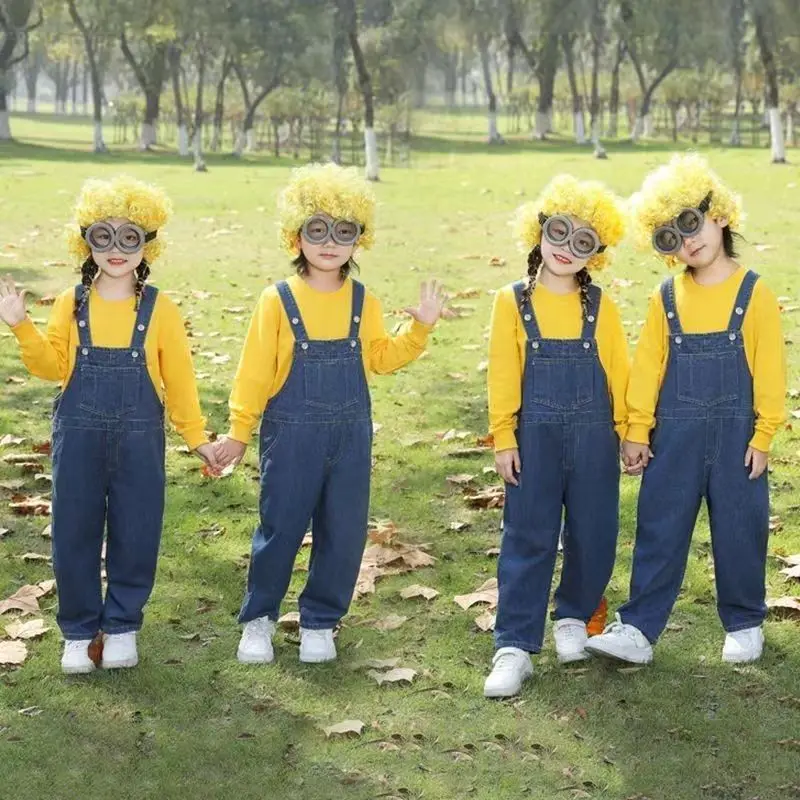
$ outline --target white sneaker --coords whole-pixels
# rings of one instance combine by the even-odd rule
[[[493,658],[493,668],[484,685],[484,696],[488,698],[509,697],[516,695],[520,692],[522,685],[532,674],[533,670],[529,654],[523,650],[515,647],[501,647],[495,654]]]
[[[272,637],[275,631],[275,623],[265,616],[250,621],[245,624],[238,648],[237,655],[238,661],[242,663],[271,663],[274,659],[274,652],[272,642]]]
[[[635,664],[648,664],[652,662],[653,652],[651,644],[640,630],[634,626],[623,623],[618,613],[615,622],[607,626],[603,633],[589,638],[584,648],[590,654],[619,660]]]
[[[66,674],[86,674],[94,671],[95,665],[89,656],[88,650],[92,640],[65,640],[63,653],[61,661],[62,672]]]
[[[102,665],[104,669],[132,668],[138,664],[138,656],[136,642],[136,632],[130,632],[119,634],[104,634]]]
[[[337,656],[332,629],[325,629],[321,630],[300,628],[301,637],[299,658],[302,663],[318,663],[335,660]]]
[[[590,657],[584,648],[588,640],[587,627],[582,620],[571,618],[564,618],[556,621],[553,630],[558,662],[564,664],[584,660]]]
[[[761,626],[751,628],[729,633],[726,636],[722,653],[722,660],[729,663],[742,663],[755,661],[759,659],[763,653],[764,637]]]

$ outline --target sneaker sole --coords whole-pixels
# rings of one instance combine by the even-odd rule
[[[723,655],[721,660],[725,663],[735,664],[750,663],[760,660],[763,654],[763,651],[755,655],[747,657],[732,657]]]
[[[237,659],[240,663],[247,664],[268,664],[274,662],[274,655],[265,657],[251,655],[237,650]]]
[[[63,674],[69,675],[84,674],[88,674],[92,673],[95,669],[94,663],[86,666],[74,667],[66,667],[62,665],[61,669]]]
[[[596,645],[587,644],[585,650],[591,655],[615,661],[632,664],[641,665],[646,665],[652,663],[652,655],[636,657],[629,654],[624,654],[609,650],[602,649]]]
[[[103,669],[123,669],[136,667],[138,664],[138,658],[131,659],[126,659],[118,661],[103,661],[101,665]]]
[[[337,655],[335,654],[330,656],[316,657],[309,657],[300,655],[299,659],[301,663],[323,663],[331,661],[335,661],[337,659]]]
[[[589,660],[592,654],[584,650],[583,652],[563,655],[557,653],[557,659],[559,664],[566,664]]]

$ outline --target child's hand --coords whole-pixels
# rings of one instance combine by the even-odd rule
[[[215,451],[218,468],[224,469],[231,465],[236,466],[242,459],[246,451],[247,445],[243,443],[225,436],[223,436],[216,441],[215,446]]]
[[[756,449],[752,447],[748,447],[745,457],[744,465],[750,469],[749,480],[757,480],[766,470],[768,463],[768,453]]]
[[[434,325],[441,316],[446,299],[443,288],[436,279],[424,282],[420,285],[420,301],[417,307],[408,307],[403,310],[420,323],[427,325]]]
[[[653,454],[648,445],[644,445],[626,440],[622,444],[622,458],[626,474],[636,476],[641,475],[643,471],[647,466]]]
[[[521,472],[521,465],[519,451],[516,447],[512,449],[502,450],[495,453],[495,464],[498,474],[502,477],[504,481],[515,486],[519,485],[518,480],[516,476]]]
[[[9,276],[5,279],[0,279],[0,319],[12,328],[25,321],[27,315],[25,307],[25,299],[27,292],[25,289],[18,293],[12,278]]]
[[[221,468],[218,463],[215,449],[213,445],[209,443],[206,443],[196,448],[195,452],[201,460],[203,460],[212,474],[218,477],[221,472]]]

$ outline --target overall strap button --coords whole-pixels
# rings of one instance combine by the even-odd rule
[[[735,309],[735,313],[740,316],[744,314],[744,311],[742,307],[736,307]]]
[[[595,320],[595,316],[593,315],[588,315],[587,320],[589,321],[587,322],[593,323]]]
[[[79,327],[84,328],[86,327],[86,323],[85,320],[80,320],[78,323]]]
[[[588,350],[591,346],[591,344],[589,341],[585,341],[583,344],[583,348]]]
[[[138,351],[134,350],[131,354],[134,359],[138,358],[139,356],[139,355]]]
[[[358,324],[361,320],[360,316],[357,315],[353,317],[353,321]]]
[[[670,311],[668,312],[667,313],[667,318],[671,320],[672,318],[673,320],[675,316],[674,312]]]
[[[82,348],[81,352],[84,356],[88,355],[89,351],[87,348]]]
[[[145,330],[145,328],[144,324],[141,323],[137,325],[137,330],[141,332]]]
[[[302,343],[301,344],[301,348],[304,350],[308,350],[309,345],[305,342],[304,342]]]
[[[736,333],[732,332],[729,335],[730,342],[731,341],[735,341],[737,337],[736,338]]]
[[[676,336],[674,340],[676,344],[680,344],[682,341],[682,337],[680,336]]]
[[[291,320],[291,323],[294,325],[298,325],[299,323],[299,318],[295,317],[294,316]]]
[[[525,314],[524,316],[524,320],[527,321],[531,321],[532,318],[530,314]]]
[[[539,345],[540,346],[538,341],[533,341],[531,344],[532,348],[535,349],[539,349]]]

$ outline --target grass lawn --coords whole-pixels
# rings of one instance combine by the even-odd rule
[[[255,453],[230,478],[209,482],[172,434],[168,447],[168,502],[158,580],[140,639],[141,665],[134,671],[69,679],[61,675],[53,596],[40,599],[49,634],[32,642],[24,666],[0,674],[0,797],[17,800],[91,798],[205,798],[291,800],[590,798],[610,800],[774,800],[800,797],[800,629],[796,620],[769,619],[766,655],[757,666],[734,669],[720,663],[723,633],[716,614],[707,522],[699,522],[682,595],[650,669],[622,670],[597,662],[566,670],[557,666],[549,634],[533,678],[514,702],[487,702],[481,692],[493,650],[492,637],[475,626],[482,606],[465,611],[452,601],[495,575],[500,511],[470,509],[450,475],[474,474],[473,488],[496,484],[490,451],[457,457],[486,431],[485,342],[493,291],[525,271],[506,224],[514,208],[561,170],[604,180],[625,195],[670,151],[667,144],[610,146],[608,162],[562,140],[534,144],[521,139],[491,150],[480,143],[482,119],[449,138],[441,119],[421,130],[411,169],[385,170],[378,186],[379,243],[360,259],[363,280],[383,301],[389,328],[400,319],[390,314],[414,300],[420,279],[436,274],[452,292],[478,290],[454,301],[461,315],[438,325],[425,358],[396,375],[372,383],[376,432],[372,517],[395,522],[406,542],[429,544],[435,565],[379,580],[376,593],[357,600],[339,635],[340,660],[323,666],[299,665],[294,632],[278,634],[276,663],[264,669],[236,663],[237,623],[258,489]],[[210,157],[208,174],[198,174],[174,155],[120,150],[99,159],[79,149],[91,140],[89,123],[12,118],[16,144],[0,146],[0,268],[44,297],[72,285],[77,277],[67,263],[61,235],[74,196],[85,177],[125,171],[165,186],[176,205],[168,256],[154,268],[153,282],[180,298],[191,327],[203,405],[213,430],[226,430],[227,397],[251,308],[262,288],[289,271],[276,246],[274,200],[293,163],[287,159]],[[800,389],[800,291],[798,279],[800,171],[796,165],[771,167],[766,149],[708,150],[713,165],[743,194],[749,215],[743,263],[759,271],[784,301],[792,396]],[[9,332],[0,332],[0,438],[9,433],[29,441],[0,449],[0,459],[48,439],[48,411],[55,388],[27,375]],[[770,468],[774,522],[769,564],[770,596],[800,595],[797,583],[786,583],[777,556],[800,552],[800,437],[788,427],[777,439]],[[0,599],[51,576],[48,562],[22,558],[27,553],[49,554],[45,517],[11,516],[9,488],[0,490]],[[611,272],[598,280],[619,301],[633,345],[651,291],[663,276],[658,262],[625,246]],[[627,596],[638,481],[625,478],[617,565],[608,598],[613,609]],[[358,661],[393,658],[418,673],[412,684],[377,684]],[[0,484],[23,480],[25,493],[47,494],[47,484],[0,460]],[[366,724],[357,738],[327,737],[321,728],[356,719]],[[439,591],[434,600],[400,598],[401,589],[419,582]],[[306,573],[297,571],[284,611],[293,611]],[[374,626],[394,614],[408,619],[385,633]],[[44,324],[48,307],[32,306],[31,315]]]

